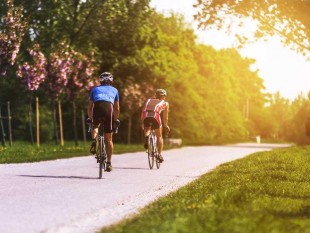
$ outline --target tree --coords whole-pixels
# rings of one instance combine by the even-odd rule
[[[96,15],[98,11],[102,11],[104,5],[106,1],[98,0],[61,0],[63,1],[47,0],[43,1],[39,0],[34,0],[30,1],[24,0],[14,0],[15,4],[23,7],[23,16],[27,18],[29,22],[29,24],[26,36],[26,47],[30,47],[32,43],[39,43],[44,53],[48,52],[52,45],[60,44],[63,40],[68,41],[70,46],[76,46],[84,53],[88,50],[91,45],[89,40],[90,35],[84,31],[88,29],[90,20],[97,20]]]
[[[282,39],[282,43],[293,45],[296,49],[296,50],[305,54],[310,52],[310,48],[309,44],[310,38],[310,20],[309,16],[310,8],[310,1],[306,0],[255,0],[245,0],[241,1],[237,0],[217,0],[207,1],[197,0],[197,4],[195,5],[199,10],[195,17],[201,27],[212,27],[223,28],[228,31],[236,24],[234,19],[239,19],[239,26],[243,26],[246,21],[245,19],[249,19],[257,23],[257,28],[255,34],[255,38],[260,38],[269,35],[279,35]],[[246,42],[248,38],[244,37],[244,35],[237,34],[237,36],[242,42]],[[227,20],[230,17],[234,18]]]
[[[70,69],[68,72],[68,81],[65,89],[66,93],[66,97],[72,102],[73,114],[73,128],[75,143],[76,147],[78,144],[77,125],[76,106],[76,102],[77,96],[82,94],[90,90],[94,86],[95,82],[91,78],[95,69],[95,62],[93,57],[90,58],[80,53],[70,49],[69,53],[70,55]]]
[[[34,49],[29,50],[29,52],[33,59],[33,64],[28,64],[28,62],[23,63],[25,64],[19,66],[17,74],[22,80],[22,82],[30,92],[29,105],[29,126],[31,142],[33,143],[34,142],[33,138],[32,119],[32,108],[33,92],[37,90],[42,82],[44,82],[46,75],[45,65],[46,63],[46,59],[44,55],[40,50],[39,46],[35,44]]]
[[[121,100],[122,104],[126,110],[125,114],[128,118],[127,139],[127,144],[131,144],[131,138],[132,122],[132,118],[135,113],[140,109],[144,102],[147,96],[149,96],[151,91],[153,88],[145,83],[141,85],[138,84],[133,82],[130,78],[126,87],[122,93],[122,97]]]
[[[21,8],[15,8],[13,4],[12,0],[7,0],[6,5],[7,3],[7,13],[5,19],[0,18],[0,77],[5,77],[7,70],[9,66],[14,64],[16,57],[17,53],[19,52],[20,46],[25,29],[26,24],[22,14]]]

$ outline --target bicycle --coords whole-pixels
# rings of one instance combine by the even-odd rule
[[[98,133],[96,147],[96,155],[97,163],[99,163],[99,179],[103,178],[102,177],[102,171],[106,171],[107,163],[107,158],[106,147],[104,139],[104,126],[102,121],[99,125],[98,129]],[[118,132],[118,128],[120,124],[120,122],[121,121],[117,120],[113,128],[114,133],[117,134]],[[89,128],[88,132],[91,132],[92,128],[91,124],[89,124]]]
[[[153,129],[151,128],[150,132],[148,136],[148,146],[147,151],[148,157],[148,161],[150,169],[153,169],[154,163],[155,162],[156,162],[156,166],[158,170],[160,167],[159,156],[157,146],[157,138]],[[152,128],[152,125],[151,126]]]

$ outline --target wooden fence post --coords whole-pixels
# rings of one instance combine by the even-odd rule
[[[2,137],[2,141],[1,139],[2,143],[2,146],[5,147],[6,146],[5,141],[5,135],[6,137],[3,124],[3,119],[2,121],[3,118],[1,114],[1,102],[0,104],[0,125]]]
[[[9,138],[9,144],[11,147],[13,143],[12,140],[12,133],[11,118],[10,107],[10,103],[8,100],[7,105],[8,122]]]
[[[84,110],[82,110],[82,126],[83,134],[84,148],[86,145],[86,132],[85,123],[85,119]]]
[[[40,135],[39,122],[40,124],[39,119],[39,99],[40,98],[36,97],[36,137],[37,147],[41,146],[40,145]]]
[[[62,102],[58,101],[58,106],[59,118],[60,134],[60,145],[63,146],[64,146],[64,141],[63,132],[63,128],[62,113],[61,103]]]

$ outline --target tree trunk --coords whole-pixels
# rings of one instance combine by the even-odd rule
[[[86,145],[86,132],[85,121],[85,117],[84,110],[81,111],[82,115],[82,124],[83,136],[84,148]]]
[[[5,139],[5,135],[6,137],[3,124],[3,120],[1,119],[3,119],[1,113],[1,104],[0,106],[0,124],[1,132],[2,138],[1,136],[2,146],[5,147],[6,146]]]
[[[63,132],[63,128],[62,113],[61,103],[62,102],[58,101],[58,112],[59,118],[60,138],[60,145],[63,146],[64,146],[64,141]]]
[[[77,122],[76,109],[76,105],[74,100],[72,101],[73,107],[73,124],[74,134],[75,146],[78,146],[78,142],[77,131]]]
[[[33,133],[32,118],[32,95],[30,96],[29,109],[29,130],[31,143],[33,146],[34,142]]]
[[[9,144],[11,147],[13,143],[12,138],[12,128],[11,119],[12,121],[10,110],[10,103],[8,100],[7,104],[7,108],[8,122],[9,139]]]
[[[55,104],[55,100],[53,97],[52,102],[52,106],[53,122],[54,132],[55,140],[56,144],[59,144],[59,136],[58,129],[57,120],[56,111]]]
[[[132,122],[132,116],[129,116],[128,121],[128,129],[127,140],[127,144],[130,145],[131,143],[131,136]]]
[[[36,139],[37,147],[41,146],[40,145],[40,121],[39,117],[40,119],[39,108],[39,99],[40,98],[36,97]]]

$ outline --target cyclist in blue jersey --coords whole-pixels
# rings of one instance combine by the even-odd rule
[[[118,119],[120,113],[119,98],[119,94],[117,89],[112,86],[113,80],[113,75],[108,72],[104,72],[99,76],[99,80],[101,85],[94,87],[91,91],[89,99],[88,112],[88,116],[92,123],[93,128],[92,133],[92,141],[90,151],[92,154],[96,154],[96,140],[98,132],[98,127],[101,121],[104,125],[104,137],[107,147],[107,165],[106,169],[109,173],[112,169],[111,161],[113,152],[113,142],[112,138],[113,134],[113,126]]]

